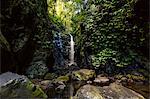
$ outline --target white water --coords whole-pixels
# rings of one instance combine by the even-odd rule
[[[69,59],[70,57],[70,61],[69,65],[75,64],[74,63],[74,45],[73,36],[70,34],[69,34],[71,39],[70,44],[70,54]]]

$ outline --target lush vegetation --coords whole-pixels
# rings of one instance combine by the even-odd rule
[[[53,1],[54,0],[49,0],[49,5],[48,10],[49,8],[50,17],[56,25],[59,22],[58,28],[59,26],[61,30],[64,29],[60,27],[64,27],[65,29],[66,30],[62,32],[65,34],[72,33],[75,38],[75,42],[80,53],[81,58],[82,57],[86,57],[85,56],[86,51],[91,51],[87,54],[92,57],[91,61],[93,66],[97,68],[102,65],[106,65],[108,60],[111,60],[115,62],[116,66],[122,67],[131,65],[135,65],[136,62],[138,62],[142,55],[142,54],[139,49],[139,48],[144,47],[148,39],[148,33],[146,33],[148,29],[148,23],[144,23],[142,27],[138,22],[141,20],[136,21],[136,14],[134,10],[137,0],[125,0],[119,1],[111,0],[92,0],[88,1],[76,0],[67,1],[63,0],[59,0]]]

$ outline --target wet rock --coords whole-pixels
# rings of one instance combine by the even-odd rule
[[[121,80],[121,81],[125,82],[123,81],[127,81],[127,78],[126,77],[122,77]]]
[[[109,85],[109,79],[106,77],[102,77],[98,75],[95,79],[94,81],[96,84],[105,85]]]
[[[137,84],[139,85],[135,84],[131,84],[129,87],[129,85],[125,85],[126,87],[131,89],[139,93],[145,97],[147,99],[149,99],[150,95],[149,92],[150,94],[149,85],[150,84]]]
[[[84,80],[84,81],[94,77],[96,75],[94,70],[84,69],[79,69],[81,70],[74,71],[72,74],[72,78],[73,80],[77,80],[81,81]]]
[[[75,99],[104,99],[102,95],[101,96],[99,89],[95,86],[89,85],[85,85],[81,87],[77,92],[74,98]]]
[[[113,83],[108,86],[100,87],[99,86],[87,85],[82,86],[77,92],[75,96],[75,99],[146,99],[143,96],[136,92],[121,85],[116,83]]]
[[[143,96],[138,93],[136,93],[136,92],[125,87],[121,85],[116,83],[112,83],[111,85],[110,83],[110,86],[99,87],[99,89],[103,95],[106,99],[108,98],[115,99],[145,99]]]
[[[92,81],[88,80],[90,81],[87,81],[87,84],[92,84]]]
[[[56,88],[56,90],[59,94],[60,93],[65,89],[66,85],[64,84],[60,85]]]
[[[117,79],[120,80],[124,75],[119,74],[114,76],[116,80]]]
[[[76,91],[82,86],[88,83],[86,82],[88,81],[73,81],[72,84],[74,88],[75,92]]]
[[[55,87],[51,80],[48,80],[36,79],[31,80],[37,85],[39,85],[42,90],[47,94],[48,98],[55,98],[53,97],[57,94],[56,93]]]
[[[54,80],[54,83],[65,83],[69,81],[69,76],[67,75],[65,76],[61,76]]]
[[[51,84],[52,81],[48,80],[44,80],[40,82],[40,86],[41,86],[43,90],[45,90],[49,88],[49,86],[53,86]]]
[[[9,72],[7,72],[0,75],[1,82],[0,83],[0,94],[2,98],[41,98],[46,99],[47,97],[47,96],[38,85],[34,85],[27,77],[20,75]]]
[[[140,73],[134,72],[133,71],[134,74],[121,75],[117,75],[114,77],[118,80],[120,80],[120,82],[124,85],[128,84],[129,85],[139,82],[143,83],[144,81],[145,83],[146,79],[143,75],[138,74]]]
[[[69,80],[69,76],[67,75],[63,76],[61,76],[53,80],[52,82],[54,85],[56,93],[62,93],[66,87],[66,84]]]
[[[145,79],[146,78],[142,75],[136,74],[138,75],[129,74],[126,76],[130,79],[133,79],[135,81],[144,81]]]

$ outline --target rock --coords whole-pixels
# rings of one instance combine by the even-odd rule
[[[119,99],[124,97],[124,99],[128,99],[126,98],[134,99],[132,98],[137,99],[143,99],[145,98],[141,95],[132,90],[125,87],[121,85],[114,83],[113,82],[110,86],[110,89],[111,87],[112,91],[115,91],[119,97]]]
[[[69,81],[69,76],[67,75],[65,76],[61,76],[54,80],[54,83],[65,83]]]
[[[48,71],[48,67],[46,65],[46,59],[48,56],[48,52],[43,52],[39,50],[36,50],[34,54],[33,59],[29,67],[26,72],[27,76],[30,78],[43,78],[44,76]]]
[[[40,85],[43,90],[47,90],[49,87],[49,86],[53,85],[50,83],[53,81],[48,80],[44,80],[40,82]]]
[[[75,91],[76,91],[82,86],[88,83],[86,82],[88,81],[73,81],[72,84]]]
[[[126,77],[122,77],[121,80],[122,81],[127,81],[127,78]]]
[[[73,71],[72,75],[72,79],[75,80],[79,80],[80,81],[85,80],[83,81],[88,80],[89,80],[89,79],[94,77],[96,75],[94,70],[84,69],[79,69],[81,70]]]
[[[41,61],[37,61],[39,62],[35,62],[34,64],[31,64],[33,65],[29,67],[27,71],[27,74],[29,78],[43,78],[46,73],[48,72],[48,67],[47,69],[46,64]]]
[[[150,94],[149,85],[150,84],[137,84],[139,85],[135,84],[131,84],[129,87],[129,85],[125,85],[126,87],[131,89],[141,94],[147,99],[149,99],[150,95],[149,92]]]
[[[115,75],[115,79],[121,80],[120,79],[125,75],[117,74],[119,75]]]
[[[105,85],[109,85],[109,79],[106,77],[99,77],[95,78],[94,82],[98,84]]]
[[[77,92],[74,98],[75,99],[104,99],[102,95],[101,95],[99,90],[96,86],[90,85],[85,85],[81,87]]]
[[[67,75],[63,76],[61,76],[56,79],[53,80],[53,83],[55,87],[55,89],[57,93],[61,93],[63,90],[64,92],[64,90],[66,86],[66,84],[69,80],[69,76]]]
[[[47,73],[44,77],[44,79],[49,80],[51,80],[57,77],[58,76],[54,73]]]
[[[52,82],[49,80],[44,80],[40,82],[41,85],[45,85],[46,86],[50,83]]]
[[[136,93],[136,92],[121,85],[119,84],[113,83],[108,86],[100,87],[99,86],[87,85],[82,86],[77,92],[75,96],[75,99],[146,99],[143,96],[138,93]]]
[[[33,84],[27,77],[13,73],[9,72],[7,72],[0,75],[0,77],[1,82],[0,83],[0,94],[2,98],[42,98],[46,99],[47,97],[47,95],[43,92],[39,86]]]
[[[47,94],[48,98],[54,98],[54,97],[56,94],[55,87],[51,80],[45,80],[37,79],[33,79],[35,80],[31,80],[37,85],[39,85],[42,90]]]
[[[110,83],[110,86],[99,87],[99,89],[103,95],[103,97],[105,97],[107,99],[107,98],[116,99],[145,99],[143,96],[138,93],[136,93],[136,92],[121,85],[116,83],[112,83],[111,85]]]
[[[56,89],[58,93],[59,90],[60,92],[64,90],[66,86],[67,85],[61,84],[63,85],[59,85]]]
[[[87,84],[92,84],[92,81],[88,80],[90,81],[87,81]]]

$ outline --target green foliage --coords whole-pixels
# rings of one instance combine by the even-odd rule
[[[48,4],[49,6],[48,8],[49,16],[52,22],[56,24],[59,28],[60,29],[62,29],[62,26],[65,27],[65,31],[66,33],[72,31],[72,26],[71,28],[72,21],[71,19],[75,13],[75,2],[74,2],[71,0],[65,0],[67,1],[63,0],[59,0],[53,1],[55,0],[49,0]]]
[[[136,58],[140,58],[137,56],[139,55],[135,53],[130,50],[129,52],[128,50],[129,53],[124,54],[118,51],[115,51],[111,49],[107,48],[103,50],[96,54],[97,55],[92,55],[92,64],[95,68],[99,68],[100,66],[104,66],[106,65],[108,60],[111,60],[115,62],[116,66],[117,66],[121,67],[130,65],[134,62]]]
[[[137,25],[136,24],[132,24],[126,19],[131,17],[134,15],[133,12],[133,8],[130,3],[134,4],[134,2],[130,1],[127,2],[126,0],[120,1],[111,1],[111,2],[107,0],[99,0],[98,4],[91,4],[90,8],[88,9],[87,14],[92,14],[87,17],[86,17],[84,21],[86,33],[88,33],[89,36],[90,34],[89,41],[92,44],[90,44],[94,51],[97,51],[105,49],[103,48],[119,49],[125,49],[125,47],[131,47],[135,44],[131,43],[128,42],[130,42],[128,38],[129,35],[134,32],[134,29],[132,28],[138,29]],[[140,45],[136,45],[134,46],[138,46]]]
[[[105,65],[109,59],[115,61],[116,65],[121,67],[123,66],[127,66],[133,63],[135,59],[136,59],[138,55],[136,49],[143,46],[146,39],[146,34],[144,34],[144,31],[145,27],[141,27],[141,25],[134,20],[133,22],[133,18],[135,17],[134,9],[135,3],[136,5],[137,0],[123,0],[119,1],[113,0],[88,0],[88,2],[85,6],[83,1],[82,3],[82,0],[55,0],[57,1],[49,0],[54,2],[53,3],[49,3],[51,8],[49,10],[53,20],[56,18],[56,22],[61,21],[62,25],[65,26],[67,32],[72,33],[74,37],[75,43],[76,44],[81,56],[84,56],[84,49],[88,47],[92,49],[92,62],[93,66],[99,67],[101,65]],[[85,8],[83,7],[86,6]],[[59,8],[61,9],[56,9]]]
[[[144,43],[146,38],[146,34],[142,34],[144,33],[144,28],[139,25],[140,24],[132,21],[135,15],[134,12],[134,4],[135,6],[137,0],[123,0],[119,1],[111,0],[93,0],[88,3],[86,10],[85,8],[81,10],[82,12],[78,14],[74,17],[74,22],[80,24],[80,28],[77,29],[77,27],[73,30],[77,30],[76,35],[77,37],[76,42],[83,50],[85,47],[89,47],[92,49],[93,59],[93,65],[96,66],[104,65],[107,61],[109,59],[115,60],[116,66],[127,66],[133,63],[135,59],[135,52],[132,51],[136,51],[139,47],[143,46]],[[81,28],[81,24],[82,24],[84,28]]]

